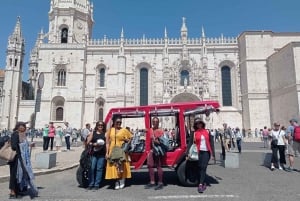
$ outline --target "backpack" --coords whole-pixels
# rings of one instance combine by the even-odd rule
[[[300,142],[300,126],[296,126],[294,129],[294,141]]]

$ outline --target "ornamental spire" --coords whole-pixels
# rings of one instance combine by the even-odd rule
[[[10,37],[10,40],[21,41],[22,39],[21,24],[20,19],[20,15],[19,17],[18,15],[17,20],[14,30],[14,31]]]

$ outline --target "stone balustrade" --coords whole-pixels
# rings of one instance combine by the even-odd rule
[[[177,38],[169,38],[166,40],[163,38],[141,38],[139,39],[124,39],[124,45],[130,46],[151,45],[155,46],[156,45],[163,45],[167,42],[168,45],[182,45],[183,43],[181,39]],[[220,37],[216,38],[205,38],[205,42],[207,45],[226,44],[237,44],[237,38],[235,37]],[[89,45],[106,46],[120,46],[121,42],[121,39],[109,39],[105,37],[106,38],[100,39],[92,39],[89,41]],[[190,45],[202,45],[203,38],[191,38],[187,40],[187,44]]]

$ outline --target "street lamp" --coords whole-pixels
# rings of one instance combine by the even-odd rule
[[[38,77],[38,81],[37,83],[38,87],[37,92],[35,103],[34,113],[33,116],[31,124],[31,132],[35,132],[34,131],[35,129],[36,117],[36,113],[39,112],[40,112],[41,97],[42,89],[44,85],[44,74],[45,73],[41,72]],[[33,141],[33,133],[32,133],[32,137],[31,141]]]

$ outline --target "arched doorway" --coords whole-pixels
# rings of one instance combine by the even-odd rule
[[[191,93],[184,92],[184,93],[177,94],[177,95],[172,98],[171,103],[181,102],[185,102],[198,101],[200,100],[197,96]]]

